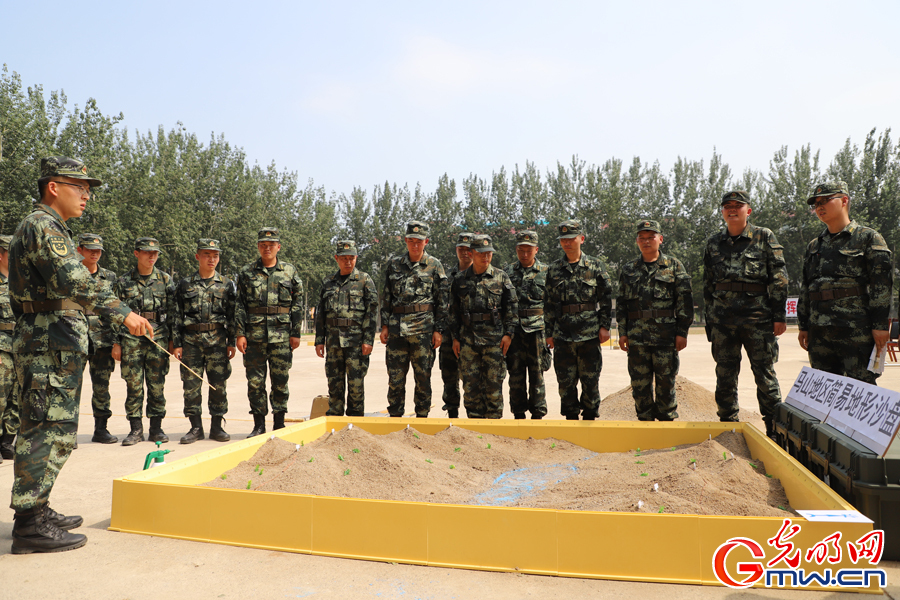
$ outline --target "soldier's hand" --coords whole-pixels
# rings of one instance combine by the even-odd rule
[[[382,326],[381,332],[380,335],[380,340],[382,344],[387,344],[388,339],[389,335],[387,326]]]
[[[773,331],[775,336],[779,336],[786,332],[786,322],[775,322],[773,325]]]
[[[889,330],[878,330],[872,329],[872,335],[876,345],[877,350],[880,354],[881,351],[889,341]]]
[[[229,360],[233,358],[235,356],[236,352],[236,348],[233,346],[228,346],[227,349],[227,356]]]
[[[511,344],[511,338],[509,335],[505,335],[501,340],[500,346],[503,354],[505,357]]]
[[[243,354],[246,352],[247,344],[247,338],[243,336],[238,336],[236,339],[236,346],[237,350]]]
[[[610,339],[610,333],[608,329],[604,328],[600,328],[599,333],[599,339],[601,344],[604,343]]]
[[[546,343],[548,347],[552,350],[554,349],[554,341],[552,337],[547,337],[546,339]]]
[[[373,350],[373,346],[369,344],[362,344],[362,354],[363,356],[367,356],[371,354]]]
[[[442,334],[436,331],[434,331],[432,336],[432,340],[433,348],[437,350],[440,346],[442,341]]]
[[[323,344],[316,344],[315,347],[315,351],[317,356],[321,358],[325,358],[325,345]]]
[[[628,349],[628,337],[626,336],[620,336],[619,339],[619,348],[627,353]]]
[[[152,340],[153,338],[153,328],[149,321],[141,316],[136,312],[132,311],[124,320],[124,324],[131,334],[138,337],[142,337],[147,333]]]
[[[299,347],[301,339],[298,337],[290,337],[289,340],[290,347],[292,351],[297,349]]]
[[[458,360],[460,353],[460,344],[459,340],[454,339],[452,343],[452,344],[453,351]]]
[[[798,335],[798,340],[800,345],[803,350],[808,350],[808,331],[800,331]]]
[[[183,348],[179,347],[174,349],[172,353],[174,357],[178,360],[181,360],[183,355]]]
[[[113,345],[111,352],[111,356],[115,361],[120,362],[121,360],[121,345],[117,343]]]
[[[676,351],[680,352],[682,350],[687,346],[687,338],[683,336],[676,336],[675,345]]]

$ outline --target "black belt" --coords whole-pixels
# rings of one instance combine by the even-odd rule
[[[649,319],[669,317],[674,317],[675,315],[674,310],[640,310],[642,311],[630,312],[627,313],[627,319]]]
[[[40,313],[67,310],[73,310],[83,312],[83,307],[79,304],[73,301],[66,299],[61,299],[57,300],[33,301],[21,302],[22,313]]]
[[[186,325],[185,328],[190,331],[197,331],[202,332],[207,331],[211,331],[219,329],[224,329],[226,325],[219,323],[205,323],[203,324],[194,324]]]
[[[587,303],[583,304],[572,304],[562,305],[562,313],[574,313],[592,311],[596,311],[597,307],[596,303]]]
[[[544,309],[522,309],[524,310],[519,310],[518,315],[521,318],[535,316],[539,316],[544,314]]]
[[[404,314],[424,312],[430,311],[432,308],[432,304],[411,304],[413,305],[401,306],[397,306],[393,307],[393,314]]]
[[[0,331],[14,331],[15,327],[15,323],[0,323]]]
[[[861,296],[863,292],[859,287],[852,287],[848,288],[843,288],[824,290],[821,292],[810,292],[809,296],[811,301],[826,301],[849,297]]]
[[[767,286],[760,284],[738,283],[717,283],[715,289],[718,291],[752,292],[767,292]]]
[[[478,322],[491,321],[493,318],[493,313],[468,313],[463,315],[463,323],[468,325],[473,322]]]
[[[352,319],[342,318],[326,318],[324,322],[328,325],[342,327],[354,326],[359,325],[358,321]]]
[[[265,307],[256,307],[247,309],[248,313],[253,314],[286,314],[290,312],[290,307],[272,306],[267,306]]]

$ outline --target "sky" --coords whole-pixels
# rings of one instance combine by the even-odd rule
[[[635,156],[669,170],[678,157],[708,162],[715,148],[736,175],[749,168],[765,172],[774,153],[785,145],[791,154],[808,143],[827,164],[848,138],[861,146],[869,130],[893,128],[900,114],[900,37],[900,2],[682,1],[604,2],[600,1],[306,2],[229,1],[83,2],[51,12],[47,5],[0,0],[0,61],[21,76],[24,84],[65,91],[70,107],[94,97],[104,115],[122,114],[130,133],[173,129],[179,122],[205,142],[214,134],[245,150],[250,163],[274,164],[337,194],[394,181],[433,190],[443,173],[457,180],[532,162],[543,172],[576,156],[592,165],[617,157],[629,163]]]

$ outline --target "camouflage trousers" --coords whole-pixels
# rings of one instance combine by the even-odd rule
[[[11,507],[19,513],[46,504],[57,477],[75,445],[78,419],[77,387],[83,373],[86,356],[78,352],[50,351],[45,353],[21,353],[16,356],[16,369],[20,392],[20,411],[21,423],[16,443]]]
[[[92,388],[92,412],[94,417],[108,418],[112,416],[111,407],[111,397],[109,391],[109,384],[110,378],[115,368],[115,361],[112,357],[112,347],[98,348],[87,359]],[[76,397],[80,405],[81,396],[84,379],[82,374]]]
[[[125,411],[128,418],[141,418],[144,401],[144,380],[146,379],[147,394],[146,417],[166,417],[166,400],[164,394],[165,379],[170,367],[169,356],[146,338],[128,338],[121,340],[122,354],[120,368],[121,375],[127,385],[127,394],[125,404]],[[164,347],[168,344],[165,340],[157,343]]]
[[[388,411],[391,417],[402,417],[405,409],[406,378],[411,364],[413,371],[415,383],[414,399],[415,413],[417,417],[427,417],[431,408],[432,389],[431,384],[431,372],[435,357],[435,352],[432,346],[432,334],[425,334],[406,337],[390,334],[386,349],[386,363],[389,380],[388,399]]]
[[[355,346],[343,348],[336,346],[326,346],[325,374],[328,382],[329,398],[329,408],[326,414],[330,416],[345,416],[345,388],[346,390],[346,416],[364,416],[364,406],[365,400],[364,379],[369,368],[370,356],[363,356],[361,346]]]
[[[715,397],[718,407],[717,414],[721,421],[739,421],[738,384],[738,377],[741,365],[741,347],[746,351],[757,386],[757,396],[760,412],[763,417],[774,417],[775,405],[781,401],[781,393],[774,369],[774,364],[778,359],[778,342],[773,330],[773,324],[769,322],[740,325],[729,325],[709,324],[712,347],[712,355],[716,363],[717,383]]]
[[[584,419],[596,419],[600,406],[599,378],[602,367],[602,357],[599,337],[588,341],[572,342],[555,340],[554,355],[554,369],[558,380],[561,403],[561,413],[568,418],[577,419],[580,413]],[[581,382],[581,396],[579,401],[577,386]]]
[[[863,329],[848,327],[832,327],[810,326],[808,333],[808,352],[811,368],[853,378],[874,385],[880,375],[866,369],[875,343],[870,329]]]
[[[462,342],[459,355],[460,371],[463,383],[464,405],[468,418],[501,419],[503,414],[502,384],[506,374],[506,368],[502,351],[499,345],[474,345]]]
[[[520,328],[512,340],[506,356],[506,364],[509,374],[509,400],[510,410],[516,415],[524,415],[526,411],[531,413],[533,418],[544,417],[547,413],[547,408],[543,370],[541,364],[541,353],[545,351],[545,338],[543,330],[530,333],[523,332]]]
[[[248,385],[248,397],[250,405],[250,414],[267,415],[269,404],[273,413],[286,412],[289,396],[288,383],[290,370],[293,356],[289,342],[274,343],[248,342],[243,359]],[[271,389],[268,403],[266,395],[266,384],[267,366],[271,379]]]
[[[19,429],[18,386],[13,354],[5,352],[0,352],[0,399],[0,434],[16,435]]]
[[[452,348],[452,342],[444,341],[439,349],[439,364],[443,385],[443,390],[442,399],[444,404],[442,410],[447,411],[451,409],[459,409],[461,399],[459,381],[460,383],[460,375],[459,362]]]
[[[680,364],[679,355],[674,346],[655,346],[630,344],[628,348],[628,367],[637,416],[640,421],[671,421],[678,418],[675,383]],[[654,377],[655,379],[655,402],[653,390]]]
[[[198,374],[203,375],[205,370],[207,379],[215,389],[209,389],[208,396],[208,408],[210,416],[224,416],[228,411],[227,392],[227,381],[231,375],[232,369],[227,353],[227,347],[223,345],[218,345],[206,347],[189,344],[184,344],[182,358],[183,363]],[[184,366],[180,366],[180,373],[182,381],[184,397],[184,413],[186,417],[202,415],[202,392],[203,382]]]

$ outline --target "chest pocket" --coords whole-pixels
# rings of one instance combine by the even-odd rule
[[[653,292],[654,298],[661,299],[672,299],[675,294],[675,277],[673,272],[666,271],[656,273],[653,280]]]
[[[531,302],[541,302],[544,300],[545,282],[545,278],[536,276],[523,282],[523,292]]]
[[[364,311],[364,295],[363,290],[357,289],[351,289],[347,292],[349,308],[353,311]]]
[[[279,282],[277,287],[278,291],[278,299],[279,303],[290,303],[292,299],[293,286],[291,280],[283,280]]]
[[[835,255],[835,270],[838,275],[845,277],[860,278],[865,275],[865,257],[863,249],[849,248],[839,249],[839,253]]]
[[[766,258],[764,254],[760,252],[747,250],[743,256],[743,274],[745,278],[757,280],[767,280],[767,275]]]
[[[501,283],[493,281],[484,281],[478,286],[479,306],[476,310],[484,311],[485,312],[500,308],[502,300],[503,287]]]
[[[413,293],[423,296],[431,296],[434,279],[430,273],[417,273],[413,279],[414,288]]]
[[[719,253],[714,253],[710,255],[709,264],[709,268],[711,269],[713,278],[717,280],[724,279],[726,274],[727,268],[725,262],[725,257]]]
[[[585,275],[575,280],[570,288],[572,296],[570,300],[575,303],[581,303],[588,302],[596,298],[598,282],[596,277],[591,273],[585,273]]]
[[[222,288],[218,288],[211,291],[212,308],[212,312],[221,314],[225,314],[225,296],[226,290]]]
[[[183,304],[185,313],[195,314],[200,312],[201,308],[201,303],[199,291],[195,289],[187,290],[183,295]]]

